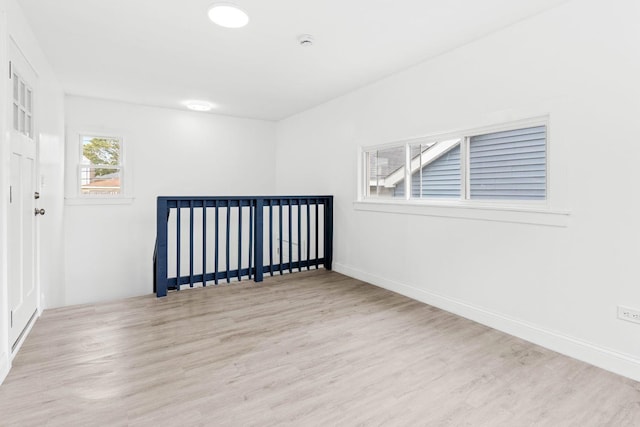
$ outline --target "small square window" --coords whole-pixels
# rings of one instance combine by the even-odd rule
[[[80,140],[81,152],[79,166],[78,165],[79,192],[81,196],[119,196],[123,194],[122,138],[116,137],[89,135],[81,135]]]
[[[28,113],[26,116],[25,132],[26,134],[29,138],[33,138],[32,118],[31,117]]]
[[[13,127],[15,131],[19,131],[20,130],[19,125],[19,114],[20,110],[18,105],[14,103],[13,106]]]
[[[28,113],[32,113],[32,91],[28,88],[27,87],[26,94],[26,99],[25,106],[26,110]]]
[[[24,106],[25,104],[25,95],[26,87],[23,81],[20,81],[19,101],[20,106]]]
[[[34,132],[33,128],[34,124],[33,115],[33,92],[27,85],[17,72],[12,72],[11,76],[13,81],[12,84],[12,94],[13,98],[12,109],[12,122],[14,130],[30,138],[33,138]]]
[[[13,74],[12,78],[13,80],[13,98],[16,103],[19,103],[19,84],[20,84],[19,80],[20,80],[18,75],[14,73]]]
[[[26,114],[24,110],[20,109],[19,114],[19,127],[18,131],[21,133],[26,134],[25,127]]]

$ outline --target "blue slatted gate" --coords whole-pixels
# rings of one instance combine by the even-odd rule
[[[265,274],[273,275],[320,268],[331,269],[333,228],[333,196],[269,196],[265,197],[157,197],[157,235],[154,256],[154,291],[158,297],[166,296],[168,290],[179,290],[185,286],[215,284],[248,278],[260,283]]]

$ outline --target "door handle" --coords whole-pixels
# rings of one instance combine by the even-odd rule
[[[45,209],[41,208],[42,209],[35,208],[35,214],[36,216],[41,215],[45,215],[46,212]]]

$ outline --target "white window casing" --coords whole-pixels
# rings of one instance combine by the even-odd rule
[[[129,204],[133,202],[131,181],[126,164],[126,146],[125,137],[118,132],[90,131],[86,132],[69,132],[67,146],[75,146],[75,156],[66,158],[70,161],[70,169],[67,175],[69,179],[67,186],[65,202],[69,205],[108,204]],[[89,152],[85,153],[85,147],[95,140],[99,140],[105,147],[97,149],[98,154],[90,156]],[[92,156],[93,160],[87,158]]]
[[[549,152],[549,116],[437,135],[433,135],[371,147],[359,147],[358,198],[355,203],[356,209],[362,210],[465,218],[559,226],[567,226],[569,215],[567,211],[555,209],[550,205]],[[371,193],[370,171],[367,166],[371,153],[401,147],[405,150],[405,166],[385,176],[376,178],[388,189],[383,195]]]

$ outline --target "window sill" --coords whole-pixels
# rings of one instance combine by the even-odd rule
[[[556,227],[569,227],[570,211],[554,210],[542,206],[512,205],[467,203],[461,202],[436,202],[376,200],[368,200],[354,201],[354,208],[360,211],[379,212],[396,214],[415,215],[488,221],[528,224]]]
[[[65,198],[65,205],[77,206],[88,205],[128,205],[133,204],[135,199],[131,197],[73,197],[71,198]]]

